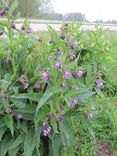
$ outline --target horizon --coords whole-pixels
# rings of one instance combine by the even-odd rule
[[[100,20],[106,21],[113,20],[117,20],[117,16],[116,12],[117,1],[113,0],[109,1],[111,0],[105,1],[107,0],[100,1],[102,0],[87,0],[89,1],[85,0],[52,0],[53,7],[55,12],[60,13],[64,15],[68,13],[73,13],[78,12],[84,14],[87,20],[91,21]]]

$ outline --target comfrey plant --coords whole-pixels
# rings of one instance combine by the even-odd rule
[[[41,40],[37,38],[32,34],[28,35],[32,30],[26,20],[22,25],[21,29],[17,29],[15,22],[16,17],[13,17],[12,14],[18,5],[18,1],[17,0],[9,7],[3,2],[3,8],[0,12],[0,16],[6,15],[8,20],[0,23],[0,58],[0,133],[0,156],[15,156],[19,155],[28,156],[73,156],[77,155],[79,145],[78,144],[78,140],[82,135],[82,145],[84,145],[83,134],[81,130],[85,130],[88,139],[92,144],[96,143],[96,137],[90,125],[97,111],[96,107],[94,105],[97,97],[105,97],[107,93],[109,81],[106,76],[104,69],[103,70],[101,60],[103,57],[103,53],[107,51],[107,44],[103,37],[102,29],[97,28],[97,30],[93,32],[93,31],[87,33],[82,31],[80,25],[75,23],[62,25],[61,32],[57,32],[51,27],[48,28],[49,34],[48,40]],[[5,33],[7,37],[2,37]]]

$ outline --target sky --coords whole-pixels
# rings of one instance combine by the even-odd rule
[[[117,0],[52,0],[55,12],[61,13],[64,14],[70,12],[80,12],[84,14],[85,14],[85,15],[87,19],[92,21],[97,19],[98,20],[102,19],[102,20],[106,21],[107,20],[117,20]]]

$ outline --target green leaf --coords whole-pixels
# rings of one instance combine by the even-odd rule
[[[17,147],[14,149],[9,150],[8,152],[9,156],[16,156],[18,152],[21,148],[19,145],[18,147]]]
[[[13,123],[13,119],[11,115],[6,115],[4,118],[4,120],[6,124],[6,125],[10,130],[13,137],[14,134],[14,128]]]
[[[23,133],[19,135],[12,145],[9,149],[9,150],[14,149],[20,145],[22,143],[23,143],[25,136],[25,134]]]
[[[60,137],[63,144],[63,145],[68,147],[68,148],[72,147],[74,139],[74,136],[72,131],[71,128],[70,124],[67,119],[65,120],[63,120],[63,121],[59,123],[60,133]]]
[[[25,93],[21,94],[11,95],[10,98],[19,99],[28,99],[34,101],[38,101],[41,94],[39,93]]]
[[[18,6],[19,3],[18,0],[15,0],[10,7],[9,12],[10,17]]]
[[[0,128],[5,126],[5,121],[2,119],[0,119]]]
[[[60,149],[60,137],[57,135],[51,136],[50,134],[49,138],[50,138],[52,142],[53,156],[59,156],[60,154],[59,155]]]
[[[8,127],[4,127],[0,128],[0,142],[2,139],[2,137],[5,132],[7,128]]]
[[[22,156],[32,156],[33,151],[35,147],[34,142],[33,144],[34,135],[34,131],[30,130],[25,137],[24,144],[24,155]]]
[[[12,144],[14,140],[11,136],[10,134],[6,134],[1,143],[1,149],[0,153],[1,151],[0,156],[5,156],[8,151],[9,148]]]
[[[36,106],[34,105],[25,105],[27,106],[21,109],[18,109],[18,111],[22,113],[26,113],[30,114],[35,113],[36,109]]]
[[[39,110],[47,101],[48,100],[49,100],[51,96],[55,95],[56,93],[61,92],[61,90],[57,88],[53,87],[51,88],[50,88],[47,90],[46,91],[39,101],[36,109],[36,114],[37,114]]]

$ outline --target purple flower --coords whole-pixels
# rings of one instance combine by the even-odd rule
[[[101,76],[97,76],[96,83],[96,88],[100,89],[104,88],[104,84],[102,79]]]
[[[9,106],[6,110],[7,115],[8,114],[12,113],[12,110]]]
[[[70,45],[71,49],[75,49],[76,48],[76,44],[72,43],[71,47]]]
[[[59,122],[63,120],[64,118],[64,114],[60,114],[59,116],[55,117],[54,121],[55,119],[55,122]]]
[[[12,22],[11,27],[14,29],[16,29],[16,25],[13,23]]]
[[[50,40],[49,43],[52,44],[55,42],[52,40]]]
[[[50,79],[50,75],[48,71],[44,72],[42,74],[42,79],[46,82],[48,82]]]
[[[12,60],[11,56],[9,55],[8,54],[6,61],[7,64],[11,64]]]
[[[69,71],[65,71],[63,75],[64,78],[67,79],[72,77],[72,75]]]
[[[65,36],[66,37],[64,33],[62,34],[61,34],[60,38],[63,40],[65,40]]]
[[[62,65],[62,61],[60,60],[58,60],[56,64],[55,65],[55,66],[58,70],[61,69]]]
[[[41,84],[38,82],[37,82],[34,84],[34,88],[37,89],[41,89]]]
[[[22,119],[22,114],[21,113],[17,113],[16,115],[17,119],[20,119],[18,120]]]
[[[56,59],[56,56],[54,55],[50,55],[49,59],[52,61]]]
[[[24,90],[28,89],[29,86],[28,79],[25,75],[22,75],[20,78],[20,82],[22,83],[22,87]]]
[[[84,72],[85,71],[80,70],[79,71],[72,74],[74,78],[79,78],[83,76]]]
[[[4,10],[0,10],[0,15],[1,17],[5,15],[5,10],[3,11]]]
[[[25,29],[24,25],[22,25],[21,28],[22,31],[26,30]]]
[[[96,88],[100,89],[104,88],[104,85],[102,81],[96,81]]]
[[[74,60],[74,59],[76,56],[74,52],[71,52],[69,55],[70,60]]]
[[[93,112],[91,111],[90,110],[87,114],[87,118],[89,119],[93,118]]]
[[[45,121],[44,123],[43,121],[43,126],[42,135],[46,137],[47,136],[48,136],[51,131],[51,127],[49,125],[47,121]]]
[[[76,99],[72,99],[69,104],[69,105],[71,108],[75,108],[77,104],[77,100]]]
[[[27,31],[27,33],[32,33],[33,31],[31,27],[29,27]]]
[[[4,35],[3,34],[3,31],[1,29],[0,31],[0,36]]]

